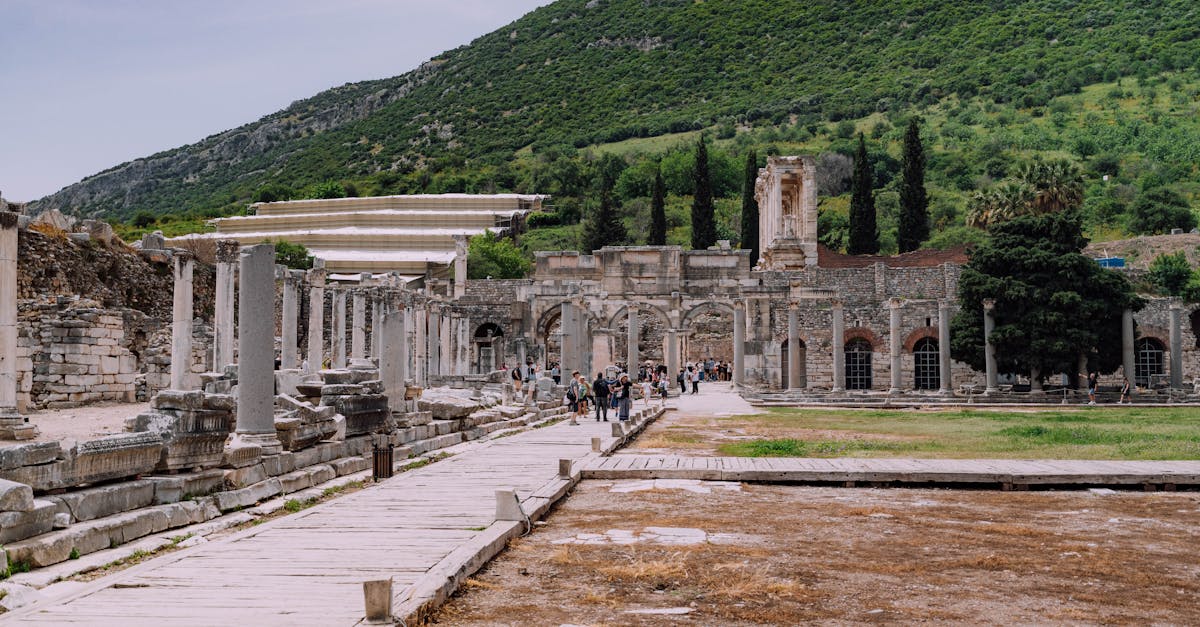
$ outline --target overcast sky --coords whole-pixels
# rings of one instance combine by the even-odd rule
[[[259,118],[327,88],[347,83],[402,74],[441,52],[465,44],[508,23],[551,0],[0,0],[0,191],[8,200],[27,201],[42,197],[84,177],[123,162],[188,143]]]

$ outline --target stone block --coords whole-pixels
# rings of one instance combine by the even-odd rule
[[[235,437],[225,445],[221,466],[228,468],[240,468],[261,463],[262,449],[259,445],[243,441]]]
[[[269,476],[277,476],[291,472],[295,469],[293,454],[286,451],[276,455],[264,456],[262,462]]]
[[[103,437],[78,444],[73,452],[72,486],[130,477],[151,472],[158,463],[162,447],[162,439],[155,433],[128,433]]]
[[[7,545],[12,542],[47,533],[53,530],[54,518],[57,512],[56,504],[50,501],[38,499],[33,501],[33,506],[27,511],[10,511],[0,512],[0,544]]]
[[[364,389],[362,385],[346,384],[327,384],[321,387],[321,395],[323,399],[327,396],[359,395],[364,393]]]
[[[426,395],[417,401],[418,410],[431,412],[434,419],[443,420],[464,418],[481,407],[478,403],[470,399],[452,396],[434,396]]]
[[[148,479],[141,479],[69,492],[64,494],[45,497],[49,500],[61,504],[59,511],[65,510],[70,514],[72,522],[82,522],[96,519],[127,511],[149,506],[155,501],[155,481]]]
[[[213,495],[216,506],[220,511],[225,512],[250,506],[280,493],[282,489],[280,479],[274,477],[241,489],[222,492]]]
[[[0,446],[0,471],[10,470],[24,466],[30,466],[50,463],[62,457],[62,450],[59,442],[40,442],[34,443]]]
[[[339,477],[365,470],[371,467],[371,461],[364,458],[355,456],[331,461],[329,465]]]
[[[281,485],[281,489],[284,494],[289,494],[312,486],[312,476],[306,469],[285,474],[278,477]]]
[[[311,448],[300,451],[294,451],[293,454],[294,465],[296,469],[301,469],[317,463],[321,463],[321,452],[316,448]]]
[[[34,506],[33,489],[28,485],[11,481],[0,479],[0,511],[19,512],[28,512],[33,510]]]
[[[225,471],[225,485],[230,488],[236,489],[265,481],[268,476],[265,466],[260,463],[254,465]]]
[[[304,470],[310,475],[311,481],[311,485],[316,486],[330,480],[334,479],[337,475],[333,467],[325,464],[320,464],[310,467]]]
[[[154,495],[154,504],[160,504],[173,503],[187,499],[211,494],[225,488],[225,471],[220,469],[212,469],[199,472],[169,476],[147,477],[146,480],[153,482],[155,488]]]

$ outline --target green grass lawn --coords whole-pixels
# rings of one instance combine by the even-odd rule
[[[1136,408],[1132,407],[1034,411],[963,410],[959,411],[856,411],[850,410],[774,409],[766,414],[736,417],[731,420],[758,431],[779,429],[781,438],[755,439],[722,443],[717,447],[720,454],[740,456],[1000,458],[1181,460],[1200,459],[1200,408]],[[819,436],[806,435],[808,430],[819,431]]]

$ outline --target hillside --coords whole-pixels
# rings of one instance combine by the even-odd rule
[[[503,191],[559,186],[578,193],[583,186],[561,171],[555,179],[539,178],[530,161],[552,162],[578,148],[710,128],[727,141],[749,136],[755,144],[805,143],[825,132],[826,123],[853,120],[859,125],[926,108],[973,102],[984,115],[949,119],[961,133],[1001,114],[979,108],[997,104],[1013,111],[1036,111],[1084,86],[1127,76],[1151,79],[1167,72],[1191,71],[1200,53],[1200,16],[1191,1],[1036,0],[945,3],[940,0],[899,0],[885,3],[770,0],[560,0],[401,76],[337,87],[239,128],[108,169],[36,202],[33,209],[53,207],[81,215],[127,220],[138,212],[216,215],[238,211],[267,185],[292,195],[327,180],[344,181],[356,193]],[[1177,148],[1149,156],[1157,163],[1188,166],[1167,183],[1195,179],[1194,158]],[[1124,160],[1124,152],[1147,153],[1106,130],[1095,134]],[[1071,149],[1017,134],[1015,149]],[[980,172],[956,172],[950,162],[930,164],[938,176],[971,179]],[[1195,88],[1176,103],[1166,91],[1152,96],[1195,111]],[[1071,128],[1084,127],[1089,121],[1080,116],[1065,121]],[[1132,137],[1153,137],[1157,130],[1146,125]],[[960,148],[972,140],[950,136]]]

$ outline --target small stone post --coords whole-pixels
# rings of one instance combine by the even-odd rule
[[[281,453],[282,448],[274,426],[274,313],[275,308],[274,269],[274,246],[270,244],[259,244],[241,249],[240,258],[241,289],[239,293],[238,342],[239,362],[238,366],[237,437],[243,442],[261,447],[263,456]]]
[[[282,282],[281,343],[280,365],[281,369],[296,369],[298,365],[298,316],[299,298],[298,287],[304,272],[300,270],[291,270],[283,266],[277,266]]]
[[[891,386],[888,394],[897,394],[901,392],[902,384],[902,341],[901,334],[902,312],[902,301],[898,298],[892,298],[888,300],[889,314],[889,344],[891,367]]]
[[[171,390],[186,390],[187,377],[190,372],[191,360],[193,309],[193,273],[194,261],[189,254],[176,250],[174,257],[174,285],[171,364],[170,378]]]
[[[798,304],[793,301],[788,304],[788,350],[787,354],[788,374],[788,379],[785,383],[788,390],[798,390],[802,388],[800,357],[800,336],[799,325]]]
[[[733,381],[735,389],[744,385],[744,359],[746,319],[745,303],[740,300],[735,302],[734,309],[733,348],[734,352]],[[672,373],[672,376],[677,375],[677,371]]]
[[[317,259],[317,265],[308,271],[310,290],[309,301],[310,299],[309,313],[307,373],[315,373],[321,370],[324,356],[324,297],[326,273],[321,261]]]
[[[465,291],[467,279],[467,269],[468,243],[466,235],[454,235],[453,237],[455,244],[455,255],[453,263],[453,294],[455,298],[459,298],[465,295]]]
[[[982,302],[984,310],[985,368],[985,377],[986,383],[985,394],[993,394],[998,392],[997,365],[993,345],[991,341],[991,335],[995,324],[994,317],[995,299],[984,299]]]
[[[1170,384],[1171,389],[1181,389],[1183,385],[1183,373],[1181,323],[1181,305],[1177,302],[1171,302],[1169,306],[1169,318]]]
[[[833,299],[831,309],[833,332],[832,342],[833,346],[833,384],[831,392],[840,393],[845,390],[845,351],[843,302],[839,299]]]
[[[950,319],[951,304],[949,300],[943,299],[938,302],[939,376],[940,381],[939,390],[941,394],[949,395],[953,393],[951,356]]]
[[[639,336],[640,330],[639,326],[640,322],[638,318],[638,307],[632,303],[627,307],[628,317],[628,329],[627,358],[626,371],[631,374],[636,372],[639,364]]]
[[[1129,309],[1125,309],[1122,314],[1122,347],[1123,369],[1124,375],[1130,383],[1131,389],[1136,388],[1137,384],[1135,363],[1134,320],[1133,312]]]
[[[363,359],[365,355],[366,293],[360,288],[353,291],[353,304],[351,338],[351,357],[354,359]]]
[[[18,247],[18,216],[14,213],[0,210],[0,440],[22,440],[33,439],[39,435],[37,427],[28,422],[28,418],[18,413],[17,404],[17,329],[18,307],[17,299]]]
[[[212,371],[221,372],[225,366],[234,363],[234,330],[235,266],[238,261],[238,242],[229,240],[221,240],[216,243],[215,283],[214,331]]]

